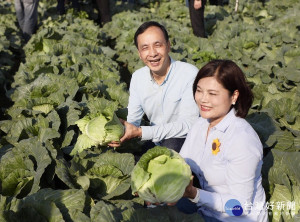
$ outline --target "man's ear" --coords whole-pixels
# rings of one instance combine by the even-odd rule
[[[169,40],[167,43],[168,53],[171,51],[171,44]]]
[[[138,51],[139,58],[142,59],[141,56],[139,49],[137,49]]]

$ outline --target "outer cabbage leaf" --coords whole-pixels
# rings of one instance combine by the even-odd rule
[[[47,113],[54,109],[53,108],[66,101],[66,98],[71,97],[69,98],[73,99],[79,88],[75,80],[68,77],[55,74],[41,74],[32,82],[28,84],[21,86],[17,87],[11,96],[11,98],[15,103],[11,109],[18,108],[18,107],[30,109],[37,111]]]
[[[45,118],[42,113],[36,116],[37,117],[29,118],[23,117],[22,115],[18,118],[14,118],[11,120],[0,121],[0,129],[7,134],[4,138],[12,144],[15,144],[21,140],[31,138],[37,136],[41,142],[43,142],[49,139],[58,138],[60,137],[60,134],[58,133],[61,122],[59,116],[55,110],[52,110]]]
[[[291,214],[294,218],[295,215],[300,213],[300,186],[293,186],[293,193],[292,191],[293,196],[293,200],[295,204],[294,207],[295,205],[294,209],[291,209]]]
[[[272,149],[264,159],[264,163],[262,172],[263,178],[268,179],[265,189],[270,191],[271,195],[275,185],[278,184],[284,185],[291,193],[292,191],[292,186],[299,186],[300,182],[300,173],[299,169],[300,161],[299,162],[300,156],[300,152],[286,152],[276,149]]]
[[[93,204],[94,204],[91,198],[82,190],[71,189],[67,190],[57,190],[47,189],[43,189],[38,192],[23,199],[24,203],[33,203],[39,201],[49,201],[55,203],[55,204],[60,210],[63,216],[65,221],[76,221],[76,219],[70,212],[72,209],[75,214],[78,211],[84,213],[88,213],[88,212]]]
[[[167,206],[159,206],[155,208],[144,208],[143,205],[138,203],[133,200],[128,201],[124,200],[119,200],[117,201],[111,201],[110,203],[102,201],[97,202],[95,206],[92,207],[91,212],[91,222],[102,221],[108,222],[127,221],[135,222],[146,221],[153,221],[176,222],[201,222],[205,220],[197,213],[187,215],[181,212],[174,206],[173,207]]]
[[[141,158],[133,170],[131,180],[131,187],[133,193],[137,193],[143,199],[152,203],[163,203],[161,202],[169,203],[173,203],[178,201],[183,195],[186,187],[189,183],[191,179],[191,170],[189,166],[181,156],[176,152],[165,147],[156,146],[145,153]]]
[[[110,199],[121,195],[130,190],[130,175],[132,170],[134,166],[134,155],[127,153],[122,154],[111,151],[104,153],[91,155],[91,153],[86,151],[74,156],[71,162],[71,170],[76,172],[77,178],[77,182],[83,189],[88,190],[89,194],[94,197],[98,199]]]
[[[28,196],[22,199],[17,199],[15,198],[9,199],[1,197],[0,200],[0,209],[4,211],[0,217],[11,219],[8,221],[20,221],[20,217],[23,221],[51,221],[56,222],[64,221],[68,222],[77,221],[90,221],[87,215],[94,204],[91,198],[85,194],[84,190],[69,189],[71,190],[62,190],[42,189],[36,193]]]
[[[95,141],[100,144],[104,143],[103,142],[103,138],[105,137],[105,126],[107,122],[106,117],[100,114],[99,116],[89,120],[85,126],[85,134],[91,139]]]
[[[79,153],[86,149],[91,148],[89,147],[96,146],[97,144],[97,142],[91,139],[86,135],[83,134],[81,135],[77,138],[77,141],[73,149],[70,154],[72,155],[76,155],[74,154]]]
[[[138,208],[133,210],[131,209],[125,210],[122,214],[125,222],[126,221],[136,222],[143,221],[154,221],[175,222],[204,222],[204,220],[198,213],[190,214],[185,214],[177,209],[177,207],[173,206],[172,207],[168,206],[159,206],[157,207],[148,209],[142,208]]]
[[[276,207],[276,203],[278,203],[285,202],[283,203],[291,202],[292,200],[292,195],[288,188],[287,187],[283,185],[275,184],[275,188],[272,196],[269,201],[270,203],[274,203],[275,205],[272,210],[273,214],[272,214],[273,216],[272,221],[281,221],[281,217],[283,216],[285,220],[283,221],[288,221],[286,220],[291,219],[291,216],[289,210],[288,211],[287,207],[281,208]]]
[[[72,189],[79,188],[79,186],[76,186],[76,183],[73,177],[73,174],[72,176],[69,167],[68,169],[68,164],[66,160],[64,158],[58,157],[55,160],[56,164],[55,171],[55,173],[60,180],[66,184],[69,188],[74,188]]]
[[[124,132],[124,127],[114,112],[109,113],[105,112],[95,114],[87,115],[81,119],[76,122],[82,134],[79,136],[74,148],[71,153],[71,155],[82,152],[85,149],[98,145],[102,146],[107,144],[112,141],[118,141],[123,136]]]
[[[63,216],[58,207],[53,202],[49,201],[35,200],[37,201],[26,202],[20,201],[17,209],[11,210],[4,212],[5,216],[5,218],[9,221],[20,221],[29,222],[36,221],[45,222],[49,221],[54,222],[59,222],[64,221]]]
[[[267,142],[271,135],[280,130],[275,121],[270,117],[269,117],[267,113],[261,112],[260,113],[254,112],[256,113],[252,113],[246,117],[247,120],[255,130],[259,136],[259,137],[265,148],[267,147],[271,147],[273,144],[267,144]],[[275,140],[274,143],[276,142]]]
[[[35,138],[30,138],[32,139],[23,140],[12,149],[8,151],[1,157],[0,166],[0,181],[2,184],[2,190],[4,195],[23,197],[30,193],[37,192],[40,188],[40,182],[41,178],[45,171],[46,167],[50,165],[52,161],[49,155],[47,148],[40,142]]]
[[[92,207],[91,212],[91,221],[93,222],[102,221],[109,222],[113,222],[122,221],[123,217],[122,219],[121,209],[115,207],[114,205],[106,203],[103,201],[99,201],[96,205]]]

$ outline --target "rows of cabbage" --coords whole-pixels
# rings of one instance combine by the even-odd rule
[[[8,221],[34,220],[49,221],[139,221],[155,217],[160,217],[166,221],[184,221],[185,214],[179,213],[175,207],[164,209],[145,210],[141,199],[132,197],[130,186],[130,175],[135,163],[134,154],[124,152],[136,148],[138,144],[125,144],[117,152],[102,145],[87,147],[86,140],[81,140],[80,145],[90,149],[82,149],[70,156],[71,152],[79,141],[79,136],[83,134],[75,123],[87,116],[101,115],[105,118],[117,113],[119,117],[125,118],[122,108],[127,107],[128,95],[126,84],[121,82],[118,64],[113,60],[114,52],[108,47],[104,45],[102,40],[104,33],[92,21],[87,19],[87,14],[83,12],[75,13],[71,12],[63,16],[54,15],[45,20],[40,28],[23,49],[25,54],[25,60],[20,65],[11,85],[12,89],[7,94],[14,104],[5,112],[11,118],[0,122],[1,137],[0,156],[1,160],[0,169],[1,194],[0,198],[1,220]],[[188,217],[190,221],[199,221],[199,217],[192,215]]]
[[[270,6],[271,2],[264,7],[261,3],[240,1],[239,13],[233,13],[233,6],[220,7],[206,6],[206,31],[209,35],[207,39],[198,39],[192,35],[187,9],[181,1],[172,1],[151,5],[155,8],[136,7],[118,2],[127,12],[114,12],[113,20],[101,29],[87,18],[87,14],[83,13],[49,17],[37,33],[25,47],[26,60],[15,75],[11,97],[15,104],[6,112],[12,119],[1,122],[1,199],[1,205],[4,210],[2,216],[16,218],[31,208],[29,214],[36,212],[47,218],[62,217],[67,221],[72,221],[74,217],[85,219],[112,217],[112,221],[126,220],[125,211],[137,220],[142,214],[146,218],[161,217],[168,221],[173,214],[180,219],[181,215],[173,208],[155,209],[160,213],[153,216],[143,209],[141,199],[131,197],[128,180],[131,171],[131,167],[125,171],[114,161],[108,160],[102,163],[103,155],[111,155],[120,162],[123,158],[130,160],[124,164],[132,167],[134,163],[132,154],[121,154],[103,147],[95,147],[86,150],[71,159],[68,154],[74,147],[78,137],[81,133],[75,123],[83,116],[100,112],[112,112],[126,106],[128,95],[120,76],[119,64],[130,72],[142,65],[133,44],[133,35],[136,28],[143,21],[151,19],[161,21],[169,30],[173,46],[172,57],[193,63],[200,68],[206,62],[214,58],[229,58],[239,63],[244,69],[255,93],[256,99],[248,119],[257,131],[267,151],[272,148],[265,160],[263,179],[268,195],[268,201],[295,201],[299,207],[299,125],[299,103],[296,99],[299,94],[299,68],[294,60],[298,58],[299,32],[297,25],[297,13],[293,14],[294,9],[299,11],[299,4],[291,6],[293,2],[289,1],[285,4],[275,1],[275,5]],[[76,203],[72,206],[62,201],[64,195],[70,195],[71,189],[79,190],[83,195],[81,199],[87,199],[82,210]],[[54,12],[55,2],[50,1],[43,10],[44,14]],[[299,208],[284,213],[285,220],[294,217]],[[45,198],[43,191],[52,196],[58,195],[56,199]],[[38,206],[32,203],[31,199],[40,199]],[[45,207],[41,214],[39,206]],[[48,215],[49,209],[56,213]],[[279,221],[278,217],[273,217],[273,221]],[[62,193],[59,189],[64,189],[67,193]],[[97,216],[92,213],[97,208]],[[5,184],[3,178],[9,178]],[[16,210],[16,205],[23,206]]]
[[[11,88],[14,73],[18,70],[18,67],[21,61],[24,60],[24,53],[22,48],[25,43],[24,39],[22,37],[22,33],[19,27],[18,22],[16,17],[16,13],[14,5],[14,1],[10,1],[0,0],[0,105],[1,109],[0,114],[0,119],[5,119],[5,109],[11,104],[6,95],[7,91]],[[39,20],[41,20],[49,15],[47,13],[48,1],[40,1],[40,4],[38,8],[39,14]]]
[[[155,20],[164,24],[169,32],[172,46],[171,56],[175,59],[190,62],[200,68],[211,59],[230,59],[236,62],[244,71],[255,95],[255,99],[247,119],[253,126],[258,133],[265,148],[265,162],[263,170],[264,187],[267,193],[267,201],[272,202],[294,202],[297,208],[292,210],[274,208],[271,214],[273,221],[288,220],[294,217],[299,211],[300,168],[299,164],[300,152],[300,67],[299,63],[300,59],[300,29],[299,25],[300,15],[300,5],[298,1],[251,1],[239,1],[238,11],[234,12],[235,2],[231,1],[223,7],[207,5],[205,9],[205,26],[207,38],[198,38],[193,36],[190,22],[188,9],[182,1],[169,1],[163,2],[151,8],[144,7],[127,10],[114,15],[112,21],[103,27],[109,42],[113,42],[112,48],[116,51],[117,61],[127,67],[130,74],[143,65],[138,56],[133,40],[135,29],[143,22],[149,20]]]
[[[67,162],[66,155],[63,151],[75,142],[79,132],[76,128],[75,122],[88,113],[94,113],[102,111],[113,112],[119,107],[126,105],[127,97],[125,86],[121,84],[117,66],[103,51],[101,47],[101,42],[96,36],[100,34],[96,26],[88,20],[70,14],[55,21],[46,20],[43,25],[24,48],[26,61],[20,64],[19,71],[15,74],[10,97],[14,103],[6,112],[12,119],[1,122],[1,166],[0,170],[2,218],[7,220],[20,219],[25,211],[29,219],[37,219],[32,217],[37,212],[39,217],[49,220],[56,218],[62,218],[66,221],[74,221],[76,217],[85,218],[83,212],[89,216],[91,208],[96,202],[90,197],[97,194],[99,200],[103,197],[109,195],[114,196],[115,187],[108,187],[103,181],[112,180],[111,186],[119,186],[116,184],[125,184],[116,195],[120,195],[128,189],[128,172],[122,164],[118,167],[106,167],[112,158],[108,157],[104,163],[98,162],[98,167],[92,166],[93,172],[86,172],[92,167],[75,167],[72,176],[70,171],[71,163]],[[124,155],[126,168],[133,165],[133,157]],[[75,201],[70,199],[71,193],[78,193]],[[70,205],[65,204],[63,198],[65,192]],[[69,212],[61,212],[62,207],[72,211]],[[33,204],[31,199],[41,199]],[[51,195],[49,201],[44,195]],[[56,189],[66,189],[69,191],[60,191]],[[91,180],[92,185],[87,185]],[[91,157],[88,162],[91,164]],[[11,204],[16,201],[16,205]],[[68,189],[77,189],[72,191]]]
[[[0,2],[0,108],[1,106],[0,115],[0,119],[4,119],[4,107],[8,107],[9,105],[5,95],[6,92],[9,88],[9,86],[13,79],[11,74],[15,69],[17,65],[17,58],[16,54],[21,53],[21,34],[18,28],[15,23],[16,20],[15,15],[14,7],[6,1],[2,0]]]

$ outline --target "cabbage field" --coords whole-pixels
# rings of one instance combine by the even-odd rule
[[[138,26],[145,21],[154,20],[162,23],[168,29],[172,46],[171,58],[191,63],[200,68],[207,62],[216,58],[233,60],[242,68],[255,95],[255,99],[247,119],[257,132],[264,146],[263,185],[266,191],[270,221],[299,221],[300,215],[300,25],[300,2],[296,0],[239,0],[238,9],[235,13],[235,0],[223,6],[207,5],[205,9],[206,39],[193,36],[188,11],[184,0],[161,1],[144,0],[135,5],[122,1],[111,0],[112,21],[101,27],[96,22],[98,13],[90,0],[80,1],[82,11],[76,12],[71,9],[66,15],[57,16],[55,0],[39,0],[39,27],[36,34],[25,45],[18,28],[13,1],[0,0],[0,221],[103,221],[107,222],[122,221],[203,221],[198,214],[186,215],[180,212],[174,207],[161,206],[154,208],[144,208],[142,199],[132,195],[130,184],[132,171],[136,163],[135,152],[140,150],[142,143],[136,140],[124,143],[119,149],[108,148],[104,143],[90,143],[91,148],[78,142],[83,134],[76,123],[85,117],[107,115],[112,119],[116,116],[126,118],[126,108],[128,100],[128,87],[132,72],[143,65],[139,58],[133,42],[133,36]],[[77,153],[72,152],[77,142]]]

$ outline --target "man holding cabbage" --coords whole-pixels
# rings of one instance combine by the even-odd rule
[[[199,115],[199,111],[193,98],[192,87],[193,81],[198,71],[196,67],[187,63],[173,60],[169,55],[171,47],[168,34],[164,26],[154,21],[150,21],[142,24],[137,30],[134,37],[135,44],[138,50],[139,56],[146,66],[139,69],[133,73],[130,84],[130,92],[127,121],[123,121],[126,130],[123,136],[120,140],[121,143],[132,138],[138,137],[142,140],[148,140],[148,147],[150,148],[156,145],[165,146],[179,152],[187,133]],[[139,126],[145,113],[150,123],[150,126]],[[118,142],[113,142],[108,145],[116,147],[119,146]]]

